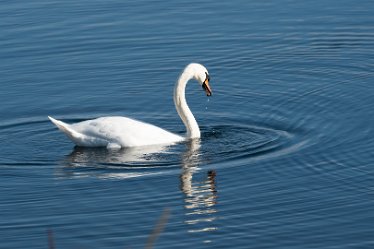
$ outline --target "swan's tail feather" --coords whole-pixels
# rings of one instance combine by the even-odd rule
[[[52,123],[56,125],[58,128],[60,130],[65,133],[68,137],[74,141],[78,139],[82,138],[83,135],[78,132],[74,131],[69,124],[67,124],[61,121],[55,119],[49,116],[48,117]]]

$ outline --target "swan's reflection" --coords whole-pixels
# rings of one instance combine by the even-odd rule
[[[194,140],[189,143],[189,150],[184,154],[183,159],[182,173],[180,177],[181,181],[181,189],[185,196],[186,222],[189,226],[188,231],[192,233],[214,231],[218,228],[212,223],[216,218],[217,211],[215,208],[217,201],[216,178],[216,171],[208,171],[207,175],[202,180],[194,181],[193,179],[193,175],[198,169],[200,153],[200,140]]]
[[[117,178],[123,179],[127,178],[136,177],[152,174],[162,174],[164,170],[153,170],[157,167],[164,167],[164,162],[170,164],[170,161],[176,161],[170,165],[182,164],[182,171],[180,177],[180,188],[184,196],[185,223],[188,227],[188,232],[194,233],[214,231],[218,229],[214,222],[217,216],[217,210],[215,206],[217,202],[216,175],[216,171],[209,171],[203,175],[201,180],[202,174],[197,174],[201,169],[199,166],[202,160],[200,140],[198,139],[186,143],[178,145],[177,149],[172,146],[150,146],[119,150],[98,149],[77,147],[67,156],[63,162],[63,171],[64,177],[96,177],[104,179]],[[180,158],[180,148],[186,147]],[[174,151],[171,151],[173,147]]]
[[[73,151],[68,155],[65,158],[62,163],[63,164],[62,171],[59,173],[66,177],[92,177],[92,176],[104,179],[117,178],[117,179],[143,176],[144,175],[157,174],[157,172],[149,172],[140,169],[155,167],[160,164],[162,156],[168,153],[170,146],[156,145],[158,146],[148,146],[122,149],[120,150],[108,150],[105,148],[93,148],[75,147]]]
[[[114,163],[147,162],[152,160],[151,156],[157,153],[165,153],[169,150],[169,146],[163,145],[155,145],[153,146],[146,146],[130,148],[126,148],[118,150],[109,150],[105,148],[95,148],[75,147],[68,157],[69,161],[72,163],[80,163],[84,164],[93,163],[95,164],[100,163],[114,164]]]

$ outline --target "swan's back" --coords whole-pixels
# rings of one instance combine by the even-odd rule
[[[103,117],[92,120],[89,120],[73,124],[67,124],[57,120],[50,118],[53,123],[70,138],[73,142],[79,146],[94,147],[99,147],[103,146],[110,147],[131,147],[158,144],[169,144],[179,142],[184,140],[184,138],[153,125],[124,117]]]

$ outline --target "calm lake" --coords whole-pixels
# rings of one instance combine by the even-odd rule
[[[12,1],[1,1],[0,49],[0,248],[47,248],[53,244],[58,248],[187,248],[374,248],[374,1],[339,1],[319,0],[311,2],[290,0],[280,1],[180,1],[170,2],[155,0],[123,1],[116,0]],[[181,71],[190,62],[200,62],[209,70],[213,95],[208,98],[196,82],[191,81],[187,87],[187,101],[199,124],[202,134],[201,140],[157,148],[137,148],[117,150],[78,148],[47,119],[48,115],[69,123],[105,116],[126,116],[148,122],[182,135],[186,131],[175,109],[172,96],[174,85]]]

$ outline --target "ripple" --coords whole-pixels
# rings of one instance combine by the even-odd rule
[[[243,160],[253,160],[267,159],[297,151],[308,142],[297,139],[297,134],[284,130],[256,125],[234,124],[228,125],[220,125],[209,127],[202,127],[202,138],[179,144],[170,146],[149,146],[134,148],[127,148],[113,151],[102,148],[86,148],[76,147],[59,163],[62,167],[58,175],[71,177],[75,175],[78,177],[89,176],[99,177],[103,179],[108,178],[127,178],[153,176],[163,174],[179,174],[181,168],[194,168],[198,171],[202,166],[222,164],[225,167],[231,167],[237,165]]]
[[[272,158],[272,157],[300,149],[307,141],[298,141],[297,134],[293,133],[290,131],[278,129],[279,127],[275,128],[248,124],[249,125],[241,124],[239,125],[225,125],[213,127],[211,132],[203,134],[204,144],[204,154],[209,162],[214,163],[230,161],[232,163],[238,160],[248,159],[255,160]]]
[[[19,144],[8,144],[8,149],[13,152],[1,159],[3,165],[13,166],[20,165],[49,165],[51,155],[62,156],[61,152],[72,148],[60,163],[68,172],[76,171],[76,175],[80,177],[85,174],[89,175],[91,171],[96,177],[100,173],[112,177],[121,176],[132,177],[139,177],[147,175],[174,173],[180,171],[180,165],[188,164],[199,167],[200,165],[221,163],[230,161],[233,166],[235,161],[251,159],[255,160],[268,158],[300,149],[306,142],[299,139],[297,134],[294,130],[288,131],[278,125],[273,127],[236,121],[232,121],[227,125],[216,125],[202,128],[202,139],[170,146],[149,146],[137,148],[128,148],[116,151],[107,150],[102,148],[84,148],[76,147],[51,126],[48,120],[42,116],[24,119],[16,119],[0,125],[2,135],[9,138],[12,136],[17,143],[30,144],[36,155],[20,162],[19,157],[20,149],[27,147],[21,145],[15,154],[13,147]],[[55,140],[55,146],[51,147],[47,144],[50,139]]]
[[[47,119],[40,117],[31,117],[29,118],[22,118],[9,120],[5,122],[0,122],[0,135],[2,138],[2,149],[3,155],[0,160],[1,166],[34,166],[32,165],[44,167],[51,164],[51,159],[47,155],[57,149],[49,144],[53,135],[53,129],[47,125]]]

